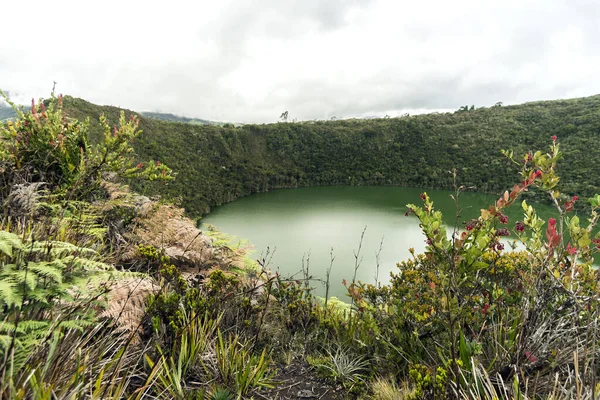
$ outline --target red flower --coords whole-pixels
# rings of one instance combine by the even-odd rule
[[[541,178],[543,174],[544,173],[540,170],[537,170],[535,173],[535,177],[537,178]]]
[[[137,166],[138,169],[142,169],[143,167],[143,163],[139,163]]]
[[[519,221],[515,224],[515,229],[519,232],[523,232],[525,229],[525,224],[523,222]]]
[[[508,222],[508,216],[503,214],[502,213],[499,217],[499,221],[503,224],[507,224]]]
[[[559,243],[561,238],[561,235],[557,233],[556,220],[557,219],[551,218],[548,220],[548,224],[546,234],[548,241],[548,245],[551,249],[552,248],[556,247]]]
[[[482,314],[486,314],[490,306],[489,303],[486,303],[483,308],[481,312]]]
[[[496,231],[496,236],[509,236],[509,232],[507,228],[501,228]]]
[[[421,193],[420,196],[421,200],[425,201],[426,197],[425,193]]]
[[[578,199],[578,195],[577,197],[576,195],[572,197],[572,199],[566,202],[565,203],[565,212],[571,211],[573,208],[574,204]]]
[[[567,251],[569,255],[573,255],[574,254],[578,251],[576,247],[572,247],[570,243],[570,241],[567,246]]]
[[[553,142],[557,140],[557,136],[555,135],[553,135],[551,139],[552,139]]]
[[[465,227],[467,231],[471,231],[472,230],[477,226],[478,220],[474,219],[473,219],[467,223]]]

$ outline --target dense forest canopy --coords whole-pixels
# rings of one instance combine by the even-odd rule
[[[431,114],[378,119],[356,119],[235,126],[231,124],[220,126],[168,122],[142,117],[140,125],[144,133],[134,145],[139,158],[165,161],[179,176],[169,185],[133,186],[144,193],[157,192],[172,198],[179,198],[190,214],[197,217],[208,212],[210,208],[249,194],[280,188],[316,185],[395,185],[436,188],[449,188],[453,182],[448,171],[457,168],[458,184],[475,187],[479,191],[493,193],[503,190],[514,182],[518,168],[503,160],[500,149],[514,150],[517,156],[532,148],[545,148],[551,136],[559,136],[568,163],[561,164],[564,193],[591,196],[600,185],[600,175],[592,173],[594,162],[600,155],[600,95],[584,98],[526,103],[522,105],[473,109],[464,107],[455,113]],[[71,116],[81,119],[90,116],[92,123],[91,132],[100,132],[94,122],[102,112],[114,121],[120,110],[114,107],[97,106],[83,100],[68,97],[65,102]]]

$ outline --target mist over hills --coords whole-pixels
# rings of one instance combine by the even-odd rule
[[[203,125],[216,124],[215,122],[210,121],[196,118],[192,118],[183,116],[176,115],[171,113],[153,112],[144,111],[144,112],[139,113],[145,117],[160,120],[172,122],[177,122],[197,124]]]

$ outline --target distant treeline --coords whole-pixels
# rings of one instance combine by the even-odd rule
[[[197,217],[208,212],[210,207],[228,202],[242,196],[278,188],[318,185],[394,185],[431,188],[452,188],[452,179],[448,171],[456,168],[459,185],[472,186],[481,192],[497,193],[510,187],[519,180],[518,167],[509,163],[500,153],[501,149],[513,150],[518,156],[530,149],[547,148],[553,135],[557,136],[568,161],[561,164],[562,188],[564,193],[578,194],[582,199],[600,191],[600,174],[595,170],[600,159],[600,95],[586,98],[528,103],[521,105],[461,110],[454,113],[432,114],[368,120],[359,119],[233,126],[198,125],[168,122],[141,117],[141,127],[144,132],[134,146],[141,159],[153,158],[169,165],[178,175],[176,180],[167,184],[135,184],[133,188],[148,194],[156,193],[179,199],[190,215]],[[113,107],[100,107],[80,99],[67,98],[66,103],[71,115],[78,118],[90,116],[93,132],[99,132],[95,122],[99,113],[105,113],[110,121],[117,121],[120,109]]]

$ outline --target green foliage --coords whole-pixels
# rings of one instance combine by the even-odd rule
[[[320,372],[352,393],[364,392],[373,376],[390,377],[379,385],[395,398],[532,398],[553,395],[587,397],[598,380],[596,360],[600,357],[597,328],[600,315],[599,274],[593,265],[600,243],[596,226],[599,216],[598,175],[591,172],[588,159],[598,158],[592,135],[600,125],[600,97],[490,109],[462,107],[457,113],[365,121],[356,120],[266,125],[196,127],[133,117],[126,121],[123,111],[109,107],[99,108],[81,100],[53,98],[33,105],[30,112],[17,111],[16,120],[0,125],[2,200],[8,203],[15,183],[45,182],[46,190],[28,216],[11,213],[0,231],[0,359],[3,363],[2,388],[14,398],[242,398],[275,383],[270,355],[283,351],[305,357]],[[308,272],[298,281],[267,273],[264,260],[254,263],[252,273],[234,273],[247,264],[231,256],[240,249],[228,238],[213,232],[214,244],[225,257],[228,271],[216,269],[207,276],[183,274],[155,247],[140,245],[138,251],[160,280],[160,290],[151,297],[147,309],[155,331],[146,333],[147,347],[132,351],[132,337],[121,337],[94,320],[106,279],[117,274],[102,256],[106,226],[89,202],[104,196],[98,186],[104,174],[115,171],[121,178],[169,179],[169,170],[159,162],[138,163],[131,142],[141,157],[168,161],[183,179],[170,185],[143,184],[136,187],[183,197],[191,213],[199,215],[212,206],[248,194],[280,187],[326,184],[387,184],[454,188],[458,211],[461,191],[456,181],[489,192],[511,187],[463,228],[448,228],[426,192],[421,203],[409,205],[427,240],[426,251],[400,263],[388,286],[346,283],[351,303],[343,307],[330,299],[325,305],[311,296]],[[541,219],[530,200],[545,198],[556,206],[557,218]],[[566,153],[554,137],[548,151],[525,152],[543,141],[540,129],[563,136]],[[523,219],[510,226],[504,211],[511,206],[521,206]],[[496,149],[510,140],[515,151],[503,152],[513,163],[503,168]],[[510,233],[521,243],[519,251],[505,251],[503,237]],[[574,192],[590,199],[587,214],[573,212],[583,208]],[[520,184],[508,185],[512,171],[521,173]],[[82,124],[65,116],[94,116]],[[459,167],[448,179],[441,171]],[[119,121],[119,127],[108,125],[108,118]],[[401,394],[396,382],[406,383]],[[142,127],[148,138],[138,135]]]
[[[171,170],[159,162],[135,165],[131,143],[142,132],[138,129],[139,121],[133,115],[127,120],[123,111],[118,117],[119,125],[110,126],[105,116],[99,116],[99,126],[103,134],[101,139],[93,144],[88,140],[89,118],[82,122],[67,117],[63,109],[63,96],[56,97],[53,92],[48,102],[32,102],[30,113],[14,108],[19,118],[0,124],[0,158],[8,169],[4,169],[5,181],[17,180],[17,177],[7,174],[10,172],[29,182],[44,182],[51,190],[66,194],[76,193],[83,198],[98,189],[103,174],[113,172],[128,178],[142,178],[150,180],[172,180]],[[1,95],[8,101],[7,97],[0,91]]]
[[[5,317],[0,323],[0,358],[7,357],[10,350],[16,347],[18,356],[13,362],[15,370],[21,368],[26,349],[30,349],[55,330],[61,327],[82,331],[91,325],[95,319],[90,306],[96,304],[105,290],[106,284],[110,283],[112,267],[94,259],[96,255],[93,250],[79,247],[66,242],[23,240],[18,235],[5,231],[0,231],[0,266],[0,305]],[[106,281],[102,283],[97,279],[101,277]]]
[[[201,316],[192,311],[184,314],[185,325],[180,331],[176,341],[171,351],[167,353],[158,347],[160,357],[158,363],[153,362],[149,355],[145,356],[146,362],[150,368],[156,371],[158,381],[153,389],[157,392],[168,392],[173,398],[182,399],[187,398],[187,389],[185,383],[196,369],[201,368],[201,356],[206,354],[219,326],[220,319],[209,319],[207,315]]]
[[[490,393],[488,384],[492,375],[501,393],[522,398],[536,393],[548,395],[557,379],[570,379],[569,365],[574,362],[578,371],[589,371],[574,378],[583,385],[592,384],[597,377],[589,361],[599,355],[593,322],[599,317],[600,299],[597,292],[599,273],[593,266],[594,256],[600,247],[600,238],[595,229],[600,203],[591,198],[588,223],[583,225],[580,216],[570,215],[578,198],[563,195],[558,190],[557,166],[563,155],[554,137],[548,153],[526,153],[520,165],[522,180],[487,209],[482,209],[479,218],[468,221],[463,229],[455,228],[449,233],[442,221],[442,216],[425,192],[421,196],[424,205],[409,204],[409,210],[418,218],[427,242],[426,252],[398,264],[399,273],[392,275],[390,285],[350,284],[347,288],[357,312],[344,319],[322,311],[318,313],[328,331],[328,337],[352,343],[365,354],[379,359],[376,368],[386,373],[396,371],[399,379],[411,378],[415,398],[444,398],[472,393]],[[546,194],[555,204],[557,217],[545,221],[538,217],[533,207],[519,198],[527,191],[536,189]],[[520,202],[524,218],[509,229],[504,209]],[[522,243],[522,251],[505,252],[501,239],[511,233]],[[526,380],[535,378],[536,388],[527,387]],[[457,188],[453,197],[458,204],[461,188]],[[512,152],[503,152],[509,158],[514,160]]]
[[[568,162],[561,162],[562,187],[565,193],[589,198],[600,185],[600,180],[588,160],[600,157],[596,134],[600,126],[600,96],[585,98],[531,103],[515,106],[480,108],[473,111],[409,116],[385,119],[321,121],[234,126],[198,126],[140,118],[140,126],[145,132],[133,145],[139,157],[162,160],[177,172],[179,178],[165,186],[140,182],[133,185],[136,190],[160,193],[180,201],[192,216],[200,216],[213,207],[250,194],[279,188],[320,185],[390,185],[450,189],[454,183],[447,171],[457,168],[457,181],[468,187],[475,186],[480,192],[497,193],[512,186],[514,173],[520,168],[504,163],[499,148],[512,148],[516,154],[524,154],[531,148],[542,148],[550,136],[557,135],[562,141]],[[93,122],[103,113],[113,119],[119,118],[120,109],[113,107],[99,107],[80,99],[66,98],[65,103],[70,114],[81,119],[91,116],[90,133],[101,138],[101,128]],[[547,200],[538,192],[525,193],[526,199]]]
[[[219,387],[212,392],[209,398],[211,400],[233,400],[234,398],[233,394],[228,390],[229,389]]]
[[[160,163],[135,167],[131,143],[140,133],[137,120],[120,115],[119,126],[110,127],[105,118],[99,118],[104,137],[93,144],[88,141],[89,122],[80,122],[67,117],[64,112],[62,96],[56,98],[53,93],[49,101],[32,102],[31,110],[26,112],[11,104],[16,114],[14,119],[0,123],[0,196],[4,209],[0,238],[0,392],[12,398],[81,398],[79,392],[90,394],[94,398],[112,397],[121,398],[127,391],[133,376],[139,374],[135,363],[130,364],[128,345],[132,338],[120,335],[108,340],[102,335],[111,329],[96,320],[105,303],[104,298],[115,279],[139,274],[118,271],[108,263],[106,237],[108,230],[102,218],[99,204],[91,202],[107,196],[100,186],[101,180],[109,173],[121,178],[171,179],[170,170]]]
[[[414,391],[409,398],[418,399],[424,398],[433,399],[446,399],[447,395],[446,391],[448,382],[447,380],[448,374],[447,370],[438,366],[434,373],[431,369],[424,365],[420,364],[414,364],[409,369],[409,374],[415,385]]]
[[[236,393],[239,398],[247,394],[250,389],[254,387],[258,387],[273,388],[272,379],[273,371],[269,368],[269,364],[266,357],[266,349],[263,349],[260,355],[253,354],[249,345],[241,342],[239,336],[230,336],[228,340],[223,338],[222,332],[218,331],[218,338],[215,350],[216,350],[217,365],[222,381]]]
[[[338,347],[333,351],[328,351],[326,356],[322,357],[308,357],[309,363],[317,368],[322,375],[338,383],[341,383],[348,392],[357,391],[362,388],[366,376],[368,363],[363,356],[355,354],[348,348]]]

